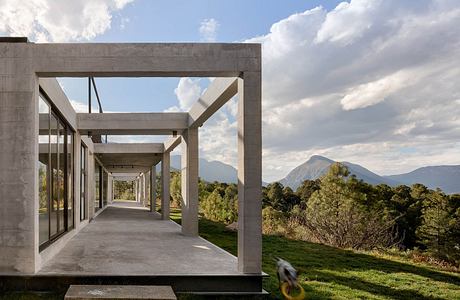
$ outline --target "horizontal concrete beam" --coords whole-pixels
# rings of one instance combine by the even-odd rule
[[[246,71],[260,71],[261,51],[260,44],[238,43],[227,44],[222,43],[106,43],[32,44],[22,44],[23,49],[18,49],[17,53],[24,53],[31,49],[34,60],[34,70],[40,77],[58,77],[62,76],[81,77],[91,76],[124,77],[182,77],[186,76],[205,77],[235,77]],[[15,56],[14,51],[9,54]]]
[[[169,135],[176,131],[185,130],[188,126],[188,113],[181,112],[171,113],[169,113],[94,113],[96,114],[80,113],[77,114],[77,121],[78,129],[82,135],[90,133],[94,135],[102,135],[106,134],[111,135]]]
[[[181,136],[175,136],[177,137],[172,137],[167,140],[164,144],[164,152],[170,152],[174,150],[181,142]]]
[[[238,89],[237,82],[237,78],[215,78],[203,94],[191,108],[189,114],[189,127],[195,128],[200,126],[218,110],[230,99],[236,94]]]
[[[102,154],[145,154],[164,153],[164,147],[163,143],[113,143],[103,144],[96,143],[94,146],[94,152]]]

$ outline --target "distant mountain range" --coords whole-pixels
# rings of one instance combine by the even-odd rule
[[[381,176],[359,165],[348,162],[341,162],[347,166],[351,174],[364,181],[371,184],[379,184],[383,183],[392,186],[396,186],[402,184],[410,185],[416,183],[421,183],[432,189],[439,187],[446,193],[450,194],[455,193],[460,193],[460,165],[448,166],[433,166],[420,168],[408,173],[388,176]],[[295,190],[305,180],[313,180],[319,178],[327,172],[330,166],[334,161],[328,158],[314,154],[309,160],[295,168],[283,179],[279,181],[285,186],[288,186]]]
[[[421,183],[431,189],[440,188],[447,194],[460,193],[460,165],[446,166],[430,166],[420,168],[408,173],[388,176],[381,176],[357,164],[346,162],[341,162],[349,168],[350,173],[366,182],[374,185],[383,183],[391,186],[395,186],[403,184],[408,185],[416,183]],[[312,180],[317,179],[326,173],[330,167],[335,161],[319,155],[314,155],[309,160],[295,168],[283,179],[279,181],[285,186],[290,186],[294,191],[306,179]],[[215,181],[229,183],[237,183],[237,171],[233,166],[217,161],[209,161],[200,157],[199,162],[199,174],[200,178],[206,181],[211,182]],[[181,164],[179,155],[171,156],[171,169],[180,170]],[[157,172],[161,171],[158,166]],[[267,185],[264,181],[262,185]]]
[[[213,182],[215,181],[229,183],[237,183],[237,170],[233,166],[217,161],[209,161],[200,157],[199,162],[199,174],[200,178],[208,182]],[[171,162],[170,164],[172,169],[181,170],[181,158],[179,155],[175,155],[171,157]]]

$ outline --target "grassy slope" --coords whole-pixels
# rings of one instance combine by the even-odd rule
[[[289,260],[299,272],[300,281],[307,294],[307,299],[433,299],[460,299],[460,274],[441,271],[431,266],[413,263],[400,257],[382,258],[372,255],[355,252],[307,242],[291,240],[276,236],[263,236],[263,270],[271,276],[264,281],[264,288],[276,298],[280,298],[275,272],[275,265],[273,258],[278,256]],[[236,233],[227,231],[224,225],[207,220],[201,219],[199,228],[201,236],[231,253],[236,255]],[[179,221],[180,216],[176,210],[172,215],[175,220]]]
[[[288,260],[298,269],[300,281],[307,293],[307,299],[428,299],[432,300],[443,299],[460,299],[460,274],[451,273],[438,270],[433,267],[410,262],[401,257],[381,258],[374,255],[363,254],[312,243],[291,240],[275,236],[263,236],[263,270],[271,276],[264,280],[264,288],[272,294],[269,298],[280,298],[275,272],[275,266],[273,258],[278,256]],[[236,255],[237,236],[235,232],[228,231],[223,224],[201,219],[199,228],[201,236],[231,253]],[[18,293],[5,296],[0,295],[0,299],[59,299],[63,295],[45,294],[40,295]],[[175,221],[180,222],[180,213],[176,210],[172,212],[172,217]],[[202,297],[181,295],[179,299],[201,299]]]

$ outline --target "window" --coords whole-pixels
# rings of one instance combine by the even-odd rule
[[[107,194],[108,188],[108,173],[105,171],[103,171],[103,206],[104,208],[107,204],[108,198],[107,200],[108,192]]]
[[[39,140],[38,174],[39,182],[38,186],[39,192],[39,235],[40,251],[49,244],[49,243],[74,226],[73,199],[73,142],[74,134],[70,128],[58,115],[42,94],[39,98]]]
[[[85,220],[86,218],[86,203],[87,195],[86,191],[87,185],[87,168],[86,170],[87,148],[83,145],[81,145],[80,156],[81,156],[80,163],[81,174],[80,181],[80,220]]]
[[[95,170],[94,174],[95,180],[95,196],[94,211],[97,212],[101,207],[102,209],[101,195],[102,189],[101,191],[102,185],[101,186],[102,176],[102,169],[100,165],[99,165],[97,161],[95,161]]]

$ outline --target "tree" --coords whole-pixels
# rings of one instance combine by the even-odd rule
[[[421,224],[417,230],[417,235],[421,244],[422,244],[429,250],[442,257],[448,254],[447,244],[450,231],[455,224],[452,221],[454,214],[456,213],[450,205],[449,201],[449,197],[444,194],[439,188],[438,190],[429,192],[426,199],[423,203],[422,214],[422,220]]]
[[[265,206],[271,206],[277,209],[280,206],[282,206],[283,198],[283,186],[280,182],[275,182],[270,184],[266,187],[265,200]]]
[[[307,180],[303,181],[301,185],[297,188],[296,193],[296,194],[300,199],[301,206],[304,210],[306,207],[306,205],[312,194],[316,191],[320,189],[320,180],[318,179],[316,180]]]
[[[351,247],[357,249],[367,249],[379,246],[386,246],[393,242],[393,237],[394,219],[389,219],[379,203],[370,201],[367,195],[363,190],[367,190],[372,189],[372,186],[365,184],[361,181],[350,175],[347,167],[339,163],[334,163],[330,168],[327,174],[321,178],[320,189],[314,192],[307,204],[306,213],[306,226],[317,241],[323,243],[339,247]]]
[[[172,172],[171,174],[170,187],[170,195],[172,199],[173,205],[173,206],[180,207],[182,201],[181,190],[181,174],[178,172]]]

